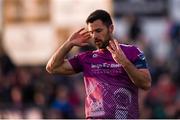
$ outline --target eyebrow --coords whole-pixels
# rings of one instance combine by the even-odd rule
[[[102,30],[102,28],[98,28],[90,31],[89,32],[97,31],[98,30]]]

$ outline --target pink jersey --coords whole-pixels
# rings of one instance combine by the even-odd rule
[[[104,118],[119,119],[134,118],[138,118],[139,116],[138,105],[138,88],[134,85],[121,65],[121,64],[116,63],[113,59],[110,52],[107,50],[98,50],[94,51],[89,51],[81,53],[77,55],[70,59],[69,60],[69,61],[73,68],[77,73],[79,72],[83,72],[86,94],[85,108],[86,118]],[[147,68],[147,66],[144,55],[141,51],[134,46],[126,45],[121,44],[120,46],[123,51],[129,60],[138,68]]]

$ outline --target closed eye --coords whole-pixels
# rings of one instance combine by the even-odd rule
[[[103,29],[99,28],[92,31],[90,31],[88,32],[92,35],[94,32],[99,33],[103,31]]]
[[[100,33],[102,30],[103,29],[96,29],[95,32]]]

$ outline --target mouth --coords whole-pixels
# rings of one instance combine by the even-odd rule
[[[95,44],[100,44],[102,41],[103,40],[97,39],[95,40]]]

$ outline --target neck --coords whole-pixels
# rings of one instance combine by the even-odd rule
[[[97,49],[97,51],[102,52],[104,52],[108,50],[105,48],[99,48],[101,49]]]

